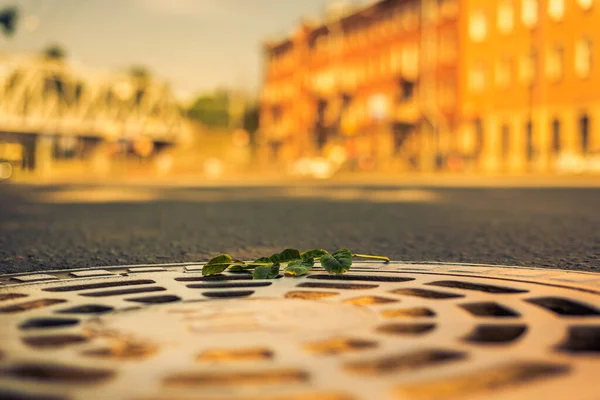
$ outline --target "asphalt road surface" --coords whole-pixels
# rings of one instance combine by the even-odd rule
[[[130,264],[201,261],[223,252],[231,253],[235,258],[252,259],[289,247],[335,249],[346,246],[356,252],[386,255],[395,260],[463,262],[531,266],[600,271],[600,189],[479,189],[422,187],[358,186],[234,187],[197,188],[136,186],[86,186],[82,185],[38,186],[13,185],[0,183],[0,273],[11,273],[37,270]]]

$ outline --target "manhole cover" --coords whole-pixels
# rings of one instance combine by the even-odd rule
[[[595,380],[600,369],[600,274],[523,268],[447,264],[359,263],[346,275],[332,276],[317,268],[307,277],[255,282],[243,273],[203,278],[200,265],[140,266],[0,276],[0,398],[20,399],[243,400],[449,399],[453,398],[508,399],[600,399],[600,387]]]

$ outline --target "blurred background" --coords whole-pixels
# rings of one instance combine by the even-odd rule
[[[414,0],[342,1],[316,0],[291,1],[269,0],[0,0],[0,180],[24,181],[145,179],[168,181],[193,181],[262,178],[326,179],[344,176],[408,176],[424,174],[471,176],[538,176],[579,175],[600,176],[600,28],[600,3],[596,0]]]

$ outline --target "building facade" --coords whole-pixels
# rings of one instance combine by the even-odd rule
[[[276,160],[289,160],[325,154],[331,146],[343,146],[350,161],[356,165],[399,170],[422,170],[543,171],[554,170],[562,162],[592,156],[600,144],[594,121],[599,118],[600,86],[600,69],[594,65],[594,55],[600,42],[600,7],[595,0],[382,0],[360,8],[328,16],[318,23],[302,22],[292,35],[282,40],[265,44],[265,79],[261,97],[261,130],[265,147]]]
[[[463,138],[472,138],[463,141],[471,144],[478,158],[478,166],[483,170],[513,172],[517,171],[552,172],[563,169],[577,169],[576,165],[597,156],[600,151],[600,75],[597,56],[600,52],[600,3],[596,0],[501,0],[490,2],[467,0],[462,3],[468,12],[466,22],[461,25],[464,46],[462,50],[460,83],[464,94],[461,113],[463,120]]]

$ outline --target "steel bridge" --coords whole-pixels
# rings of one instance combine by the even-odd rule
[[[29,169],[35,168],[36,159],[59,143],[84,143],[88,149],[104,143],[120,143],[124,149],[133,148],[140,142],[148,143],[154,153],[175,144],[185,136],[184,117],[168,85],[146,74],[106,74],[63,60],[49,59],[39,55],[0,55],[0,142],[17,142],[23,145],[26,160],[23,166]]]

